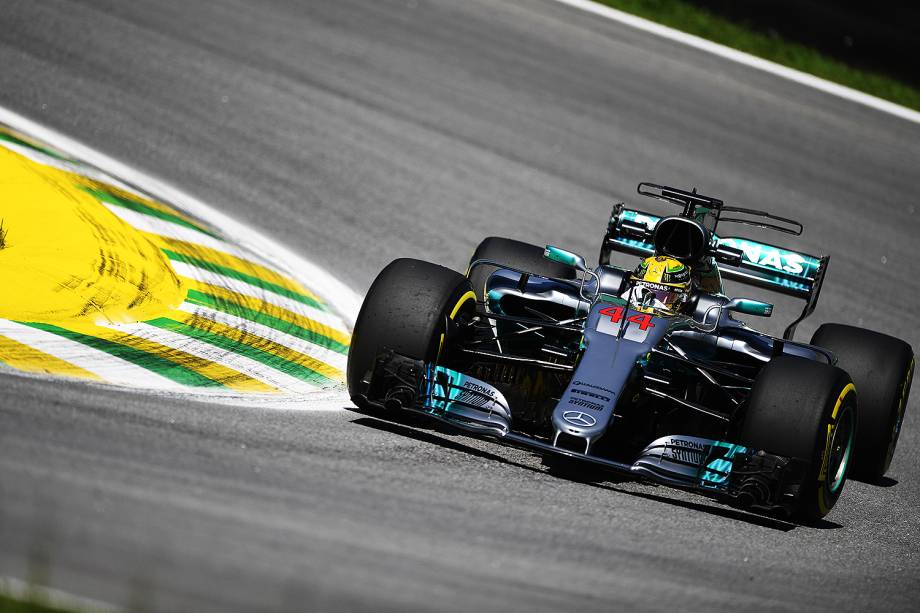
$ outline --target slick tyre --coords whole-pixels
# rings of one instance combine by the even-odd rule
[[[448,331],[448,322],[465,309],[475,310],[475,298],[468,280],[456,271],[428,262],[412,259],[396,259],[380,272],[368,291],[355,324],[348,358],[346,378],[350,396],[356,404],[362,404],[363,380],[373,366],[378,353],[385,348],[414,359],[434,362],[445,349],[445,338]]]
[[[848,374],[840,368],[794,356],[778,356],[765,366],[756,380],[746,409],[739,437],[741,444],[763,451],[805,461],[805,472],[793,514],[797,520],[812,523],[824,517],[833,507],[844,488],[852,455],[857,425],[857,398],[855,388]]]
[[[838,324],[823,324],[810,340],[812,344],[832,351],[838,358],[838,366],[847,372],[855,383],[859,396],[859,428],[856,436],[852,472],[854,478],[877,483],[887,472],[894,454],[907,404],[914,368],[914,356],[911,346],[896,338],[861,328]]]
[[[490,237],[483,240],[475,250],[470,260],[470,264],[481,259],[492,260],[506,265],[542,276],[572,279],[576,278],[576,270],[572,267],[556,262],[550,261],[543,257],[544,248],[512,239],[499,237]],[[486,300],[485,290],[486,282],[491,274],[496,270],[496,266],[482,265],[470,270],[468,266],[467,274],[477,299],[482,302]]]

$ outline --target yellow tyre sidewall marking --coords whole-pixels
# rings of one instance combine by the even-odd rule
[[[472,291],[468,291],[463,294],[454,306],[449,316],[449,320],[453,321],[463,305],[470,300],[476,301],[476,294]],[[443,348],[446,333],[441,333],[439,342],[439,346],[436,360],[439,359]]]
[[[893,459],[894,450],[893,446],[897,443],[896,438],[899,433],[907,403],[909,390],[915,365],[915,358],[911,356],[911,361],[905,377],[900,387],[901,390],[897,412],[892,432],[890,434],[888,448],[886,452],[886,462],[890,463]]]
[[[831,415],[832,422],[827,424],[827,429],[824,449],[822,453],[822,462],[818,477],[818,505],[822,515],[828,514],[831,506],[826,496],[827,485],[826,485],[828,464],[830,457],[832,441],[834,432],[837,426],[837,418],[841,407],[846,397],[851,393],[857,392],[853,383],[849,383],[843,389],[837,399]]]

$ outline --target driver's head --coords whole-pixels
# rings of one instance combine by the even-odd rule
[[[631,301],[634,307],[652,307],[672,313],[679,312],[689,299],[691,283],[690,268],[677,260],[664,256],[654,256],[646,259],[635,269],[631,276]]]

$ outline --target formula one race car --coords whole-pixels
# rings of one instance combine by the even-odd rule
[[[538,452],[551,470],[599,467],[637,478],[701,493],[732,505],[813,522],[828,514],[840,495],[850,473],[871,482],[884,476],[894,453],[912,379],[914,356],[909,344],[884,334],[840,324],[822,324],[808,344],[792,340],[796,325],[813,312],[830,260],[747,239],[717,236],[717,224],[731,222],[799,235],[803,225],[768,213],[726,205],[718,199],[670,187],[640,183],[638,193],[681,207],[678,215],[659,217],[619,205],[614,206],[596,269],[588,267],[583,257],[553,246],[541,247],[503,238],[486,238],[475,251],[466,274],[414,259],[396,259],[381,272],[367,294],[355,326],[347,370],[348,392],[357,405],[382,415],[400,410],[422,413],[466,431]],[[804,299],[805,308],[780,339],[757,331],[733,317],[733,313],[770,317],[773,305],[752,299],[724,296],[722,277]],[[613,250],[644,258],[633,271],[609,265]]]

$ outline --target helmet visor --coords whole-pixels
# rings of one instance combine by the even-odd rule
[[[632,301],[635,306],[653,307],[663,309],[672,310],[683,302],[686,295],[684,291],[664,286],[652,286],[639,282],[633,291]]]

